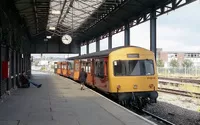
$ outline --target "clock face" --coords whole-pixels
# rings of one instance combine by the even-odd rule
[[[70,44],[72,40],[71,36],[67,35],[64,35],[62,38],[62,42],[65,44]]]

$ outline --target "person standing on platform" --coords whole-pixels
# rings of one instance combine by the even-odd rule
[[[84,90],[85,83],[87,78],[87,74],[84,70],[84,68],[82,68],[80,73],[79,76],[79,80],[81,83],[81,90]]]

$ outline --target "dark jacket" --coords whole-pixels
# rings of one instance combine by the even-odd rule
[[[81,71],[79,75],[79,78],[80,82],[86,82],[87,77],[87,73],[85,71]]]
[[[20,75],[20,81],[22,84],[23,85],[24,85],[29,83],[28,79],[23,75]]]

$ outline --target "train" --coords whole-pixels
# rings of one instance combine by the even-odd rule
[[[157,89],[158,91],[158,77],[156,65],[155,57],[153,52],[144,48],[139,47],[135,46],[126,46],[122,47],[119,47],[111,49],[79,56],[67,58],[66,61],[59,62],[55,62],[55,68],[54,72],[59,75],[72,79],[79,82],[79,73],[83,67],[87,75],[86,85],[97,89],[117,99],[120,103],[124,103],[134,105],[141,109],[149,104],[157,102],[158,94]]]

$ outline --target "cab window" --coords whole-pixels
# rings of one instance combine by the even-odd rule
[[[154,69],[153,60],[118,60],[113,62],[114,70],[114,75],[117,76],[139,76],[154,75]]]

